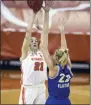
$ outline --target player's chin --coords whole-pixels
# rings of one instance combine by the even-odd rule
[[[36,50],[39,48],[36,46],[34,46],[33,49]]]

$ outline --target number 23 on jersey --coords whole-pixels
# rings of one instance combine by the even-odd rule
[[[69,74],[67,75],[66,75],[62,73],[61,75],[60,73],[60,77],[59,81],[60,83],[69,82],[70,78],[71,78]],[[65,76],[66,78],[64,81]]]

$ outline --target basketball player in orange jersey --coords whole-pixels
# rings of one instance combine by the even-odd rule
[[[70,58],[68,53],[68,49],[67,46],[64,32],[64,28],[65,20],[62,21],[60,26],[59,28],[61,32],[61,44],[60,48],[56,50],[52,58],[50,54],[49,55],[48,46],[48,28],[49,18],[49,14],[47,11],[45,14],[45,18],[44,20],[46,24],[43,26],[45,27],[43,27],[45,31],[42,32],[44,32],[41,36],[42,43],[41,43],[40,47],[43,54],[49,70],[48,77],[48,91],[49,95],[47,100],[46,103],[47,104],[51,104],[51,105],[55,104],[56,105],[56,104],[65,105],[71,105],[71,103],[69,99],[70,89],[70,81],[73,76],[73,73],[71,71],[71,63]]]
[[[31,37],[31,34],[32,28],[36,14],[32,11],[31,19],[28,25],[25,37],[23,43],[22,47],[22,51],[21,51],[22,53],[20,58],[21,64],[22,78],[21,91],[19,100],[19,104],[44,104],[46,100],[45,93],[45,80],[47,80],[47,66],[44,59],[43,55],[39,49],[38,46],[38,42],[36,38],[35,37]],[[46,9],[45,10],[46,12]]]

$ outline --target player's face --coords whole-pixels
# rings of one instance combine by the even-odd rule
[[[34,37],[32,37],[30,42],[30,46],[32,50],[37,50],[38,48],[38,42],[36,38]]]

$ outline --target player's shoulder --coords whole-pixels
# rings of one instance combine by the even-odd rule
[[[66,65],[67,69],[71,70],[71,67],[68,65]]]
[[[37,54],[39,54],[42,58],[43,56],[43,55],[41,51],[39,50],[38,49]]]
[[[24,58],[20,61],[23,62],[27,60],[28,59],[33,56],[32,52],[28,52],[25,58]]]
[[[59,68],[57,69],[62,69],[62,66],[59,64],[58,64],[55,66]]]
[[[71,67],[68,65],[67,67],[69,72],[72,76],[73,77],[74,76],[71,70]]]
[[[57,74],[60,74],[62,72],[62,68],[60,64],[58,64],[54,67],[57,69]]]

